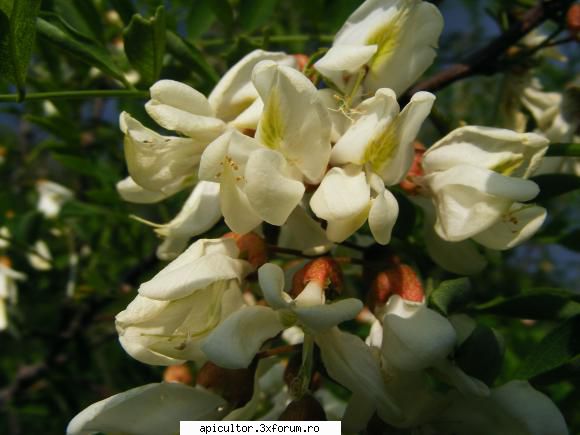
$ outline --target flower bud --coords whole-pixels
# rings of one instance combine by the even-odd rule
[[[424,155],[426,148],[421,142],[415,141],[414,146],[414,158],[410,168],[402,182],[401,180],[400,186],[405,192],[411,195],[415,195],[418,194],[421,186],[415,183],[415,177],[421,177],[424,173],[422,166],[423,153]]]
[[[224,234],[223,238],[230,238],[234,239],[239,250],[240,251],[239,258],[247,260],[255,269],[257,269],[268,261],[268,251],[266,243],[261,237],[254,233],[240,234],[232,232]]]
[[[181,383],[189,385],[193,385],[193,377],[190,368],[184,364],[176,365],[168,366],[165,370],[163,374],[163,380],[166,382],[172,382]]]
[[[574,37],[578,41],[580,41],[580,4],[576,3],[569,8],[567,12],[566,19],[567,28],[573,38]]]
[[[293,56],[296,61],[296,66],[299,71],[304,71],[304,69],[308,63],[309,59],[308,55],[302,54],[294,54]]]
[[[311,395],[307,394],[301,398],[290,403],[278,419],[280,421],[326,421],[327,419],[323,408],[319,402]]]
[[[238,408],[243,406],[251,400],[253,394],[255,373],[257,366],[256,360],[248,368],[242,369],[225,369],[209,361],[202,366],[196,377],[196,384],[201,386],[221,396],[234,408]]]
[[[408,301],[415,302],[422,302],[424,299],[424,290],[422,284],[415,271],[409,266],[405,264],[395,264],[395,265],[379,273],[372,282],[371,291],[368,297],[368,306],[373,312],[378,308],[384,306],[392,295],[396,294]]]
[[[294,276],[290,294],[294,299],[303,291],[307,284],[313,283],[320,286],[328,298],[341,293],[343,280],[340,265],[333,259],[329,257],[320,257],[309,262],[300,270]]]

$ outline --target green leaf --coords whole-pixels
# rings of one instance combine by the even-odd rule
[[[549,333],[538,343],[526,357],[516,373],[515,378],[524,379],[528,379],[546,373],[564,365],[577,362],[580,357],[580,314],[567,320]]]
[[[543,174],[530,179],[539,185],[540,189],[539,195],[533,199],[533,202],[541,202],[552,198],[575,190],[580,189],[580,177],[568,174]]]
[[[565,290],[546,288],[539,288],[530,290],[510,298],[499,298],[485,304],[480,305],[474,308],[479,312],[526,319],[550,320],[569,317],[573,315],[580,314],[580,296]]]
[[[3,1],[0,5],[0,25],[2,36],[0,36],[0,66],[0,72],[4,78],[14,82],[18,90],[19,97],[19,101],[24,100],[26,78],[36,34],[35,22],[40,6],[40,0],[21,0],[14,2]]]
[[[429,295],[429,305],[445,315],[447,315],[456,310],[466,305],[466,303],[470,300],[471,290],[471,285],[469,279],[465,277],[456,279],[444,281]]]
[[[120,81],[128,87],[131,87],[126,80],[123,73],[115,63],[106,49],[95,40],[84,35],[79,32],[57,16],[52,14],[44,16],[47,19],[37,18],[37,29],[40,36],[54,44],[64,51],[84,62],[99,69]]]
[[[214,69],[205,59],[205,57],[199,49],[179,36],[175,33],[171,31],[167,31],[166,37],[167,49],[175,58],[187,66],[198,72],[209,81],[212,86],[216,84],[220,77]]]
[[[214,13],[225,28],[226,32],[231,32],[234,22],[234,15],[232,7],[228,0],[214,0],[211,2],[211,6]]]
[[[562,245],[571,250],[575,251],[580,252],[580,229],[577,229],[563,235],[557,242]]]
[[[549,145],[546,156],[555,156],[576,157],[580,157],[580,143],[554,143]]]
[[[461,345],[455,352],[455,361],[464,372],[469,375],[481,380],[490,386],[500,373],[502,367],[503,357],[503,350],[493,330],[487,326],[477,325],[473,332]]]
[[[54,8],[55,12],[64,20],[70,24],[81,33],[87,36],[100,41],[104,41],[103,32],[103,24],[101,20],[101,15],[95,5],[93,0],[55,0]]]
[[[131,21],[132,17],[137,13],[137,11],[131,0],[110,0],[114,8],[120,16],[123,22],[127,24]]]
[[[154,17],[147,19],[138,14],[134,15],[130,23],[124,31],[124,39],[125,51],[130,62],[140,74],[143,81],[147,84],[151,84],[159,78],[163,64],[163,59],[165,51],[166,37],[166,33],[165,12],[163,6],[159,6]]]
[[[239,21],[242,28],[247,32],[251,32],[263,26],[267,23],[278,5],[278,0],[241,0]]]
[[[204,34],[212,25],[216,18],[212,5],[213,0],[197,0],[189,10],[189,13],[186,20],[187,30],[187,34],[190,40],[194,40]]]

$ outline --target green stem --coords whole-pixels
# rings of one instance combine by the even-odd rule
[[[573,157],[580,157],[580,143],[554,143],[549,145],[546,155],[547,156]]]
[[[149,95],[149,91],[141,90],[77,90],[75,91],[62,91],[46,92],[30,93],[26,94],[24,101],[41,100],[58,100],[75,99],[113,97],[140,98],[147,98]],[[19,98],[18,94],[0,94],[0,102],[17,102]]]
[[[298,383],[296,390],[294,393],[296,399],[299,399],[308,392],[311,380],[314,355],[314,340],[312,335],[306,332],[305,331],[302,353],[302,363],[297,377]]]
[[[269,43],[286,43],[301,42],[316,41],[330,43],[334,40],[334,35],[305,35],[299,34],[297,35],[269,35],[267,38]],[[197,41],[201,47],[209,47],[222,45],[231,43],[232,39],[222,38],[216,38],[214,39],[209,39]],[[245,37],[245,39],[254,44],[261,46],[265,38],[261,36],[255,36],[253,37]]]

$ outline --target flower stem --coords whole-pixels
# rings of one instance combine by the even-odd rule
[[[43,100],[62,100],[73,99],[117,97],[134,98],[147,98],[149,95],[149,91],[141,90],[76,90],[74,91],[59,91],[47,92],[29,93],[25,95],[24,101]],[[0,102],[17,102],[19,98],[18,94],[0,94]]]
[[[268,42],[273,43],[290,43],[301,42],[316,41],[330,43],[334,40],[334,35],[311,35],[297,34],[295,35],[274,35],[268,36]],[[231,39],[223,38],[217,38],[198,41],[199,45],[203,47],[219,46],[233,42]],[[265,37],[257,36],[252,37],[243,38],[253,44],[261,45]]]

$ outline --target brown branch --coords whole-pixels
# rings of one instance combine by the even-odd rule
[[[417,84],[403,96],[402,100],[406,101],[415,93],[419,91],[435,92],[444,88],[461,79],[477,75],[491,75],[501,70],[502,64],[499,60],[508,50],[512,46],[532,30],[544,22],[566,11],[572,0],[542,0],[534,7],[528,10],[519,20],[515,22],[501,35],[488,44],[467,57],[460,63],[452,65],[429,78]]]

